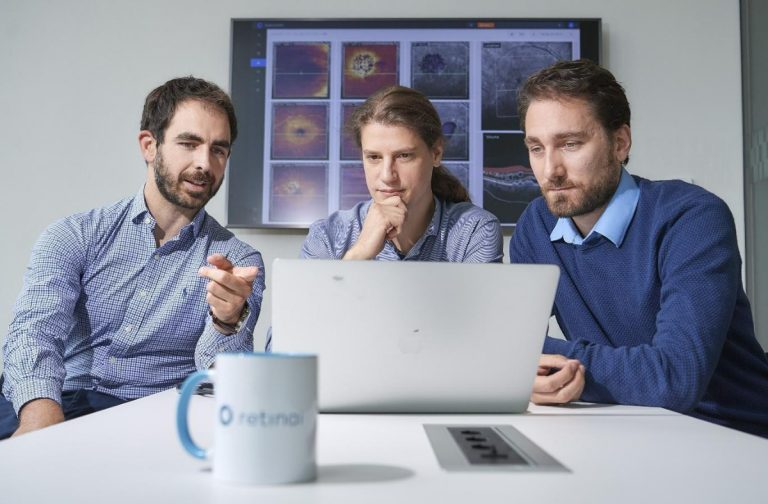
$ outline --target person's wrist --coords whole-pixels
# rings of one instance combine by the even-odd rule
[[[354,243],[342,258],[346,260],[366,260],[373,259],[380,252],[382,247],[377,251],[370,246],[362,235],[355,244]]]
[[[217,318],[212,309],[209,306],[209,314],[216,329],[223,334],[228,335],[238,333],[242,328],[250,313],[250,308],[247,302],[245,302],[237,321],[233,322],[225,322]]]
[[[354,246],[351,248],[344,254],[343,259],[346,260],[355,260],[364,259],[364,257],[361,257],[356,248]]]
[[[20,408],[18,416],[20,427],[24,427],[23,431],[26,430],[34,430],[64,421],[64,415],[63,410],[60,404],[52,399],[46,398],[38,398],[27,402]]]

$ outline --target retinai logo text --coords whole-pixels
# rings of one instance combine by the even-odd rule
[[[219,410],[219,420],[222,425],[227,426],[234,424],[243,426],[254,427],[272,428],[283,427],[297,427],[303,425],[304,421],[304,415],[297,412],[267,412],[263,411],[255,412],[236,412],[228,405],[222,405]]]

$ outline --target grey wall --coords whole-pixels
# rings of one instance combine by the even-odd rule
[[[601,17],[604,22],[604,62],[626,86],[633,109],[634,144],[630,171],[649,178],[688,178],[721,196],[730,205],[738,227],[740,248],[744,249],[739,3],[710,0],[645,1],[573,0],[475,0],[468,2],[381,0],[294,0],[286,3],[262,0],[141,0],[106,2],[94,0],[2,0],[0,7],[0,160],[3,194],[0,202],[3,244],[0,248],[5,275],[0,290],[0,338],[4,338],[12,304],[21,286],[22,276],[33,242],[48,223],[67,214],[112,202],[140,189],[145,169],[136,143],[142,99],[150,89],[172,77],[191,73],[229,87],[229,19],[235,17],[516,17]],[[296,257],[304,235],[298,231],[236,231],[239,236],[263,252],[268,266],[275,257]],[[217,196],[208,207],[211,214],[225,223],[225,195]],[[269,298],[257,330],[257,347],[269,322]]]

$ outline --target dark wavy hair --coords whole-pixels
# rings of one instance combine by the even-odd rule
[[[159,144],[163,144],[165,131],[177,108],[183,102],[189,100],[198,100],[225,112],[228,118],[230,130],[230,144],[234,143],[237,136],[237,121],[233,105],[229,96],[214,83],[190,76],[170,80],[150,92],[145,101],[141,119],[140,129],[150,131]]]
[[[363,127],[372,123],[405,127],[417,134],[431,150],[443,137],[441,120],[433,105],[425,95],[413,89],[401,86],[391,86],[374,93],[361,105],[354,110],[347,127],[348,131],[352,134],[358,146],[361,147],[361,132]],[[470,201],[467,190],[456,177],[442,165],[433,168],[431,183],[432,192],[439,199],[446,202],[461,202]]]
[[[630,125],[630,108],[624,88],[617,81],[611,72],[590,60],[582,59],[574,61],[560,61],[529,76],[518,91],[518,110],[522,125],[525,130],[525,117],[532,100],[566,98],[583,100],[589,104],[595,116],[606,132],[616,132],[623,124]],[[628,156],[625,163],[629,160]]]

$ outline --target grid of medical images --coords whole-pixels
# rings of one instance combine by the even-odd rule
[[[268,125],[267,166],[264,171],[265,215],[269,224],[308,225],[336,210],[350,208],[369,197],[358,144],[346,131],[346,125],[355,108],[374,92],[390,85],[399,84],[415,88],[430,98],[440,116],[445,141],[443,163],[468,189],[474,202],[498,216],[503,225],[514,224],[527,204],[541,193],[529,165],[517,110],[516,94],[521,83],[533,72],[556,61],[573,58],[572,42],[493,41],[481,42],[466,40],[435,41],[412,40],[344,41],[319,39],[312,41],[278,41],[271,44],[271,91],[267,97]],[[473,79],[472,69],[481,69]]]

